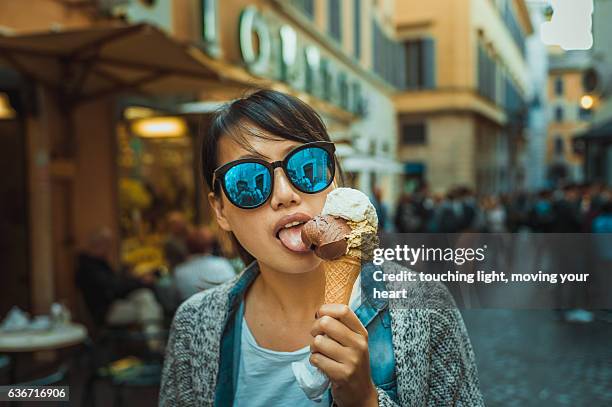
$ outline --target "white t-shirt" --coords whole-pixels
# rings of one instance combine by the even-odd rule
[[[298,384],[291,368],[291,363],[301,361],[309,357],[310,351],[309,346],[292,352],[279,352],[264,348],[258,345],[247,324],[243,317],[242,323],[240,363],[234,407],[287,406],[295,407],[310,406],[329,406],[330,402],[327,391],[320,403],[309,400]],[[353,288],[350,301],[350,306],[354,311],[360,303],[360,279],[358,278]]]
[[[247,325],[246,321],[243,317],[242,325],[241,346],[241,356],[234,407],[248,407],[289,406],[293,407],[312,406],[329,406],[329,400],[327,396],[322,403],[316,403],[308,399],[296,381],[291,368],[291,363],[303,360],[310,354],[310,346],[291,352],[279,352],[264,348],[258,345]]]

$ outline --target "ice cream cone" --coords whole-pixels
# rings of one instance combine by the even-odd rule
[[[354,282],[357,278],[361,269],[361,262],[359,258],[345,255],[337,259],[323,262],[326,282],[325,283],[325,304],[332,303],[348,305]]]

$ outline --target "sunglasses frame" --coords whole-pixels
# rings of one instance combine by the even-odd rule
[[[213,188],[213,192],[216,192],[218,181],[221,185],[222,189],[229,201],[235,206],[241,209],[255,209],[265,204],[270,198],[274,190],[274,170],[280,166],[293,187],[306,194],[316,194],[326,189],[333,181],[335,177],[336,167],[335,146],[333,142],[323,141],[316,141],[307,143],[300,145],[289,151],[283,160],[279,161],[269,162],[265,160],[256,158],[244,158],[229,162],[221,166],[214,170],[212,182]],[[257,163],[262,165],[268,169],[270,176],[270,192],[267,198],[256,206],[248,207],[240,206],[233,202],[228,193],[224,180],[225,174],[233,167],[243,163]],[[295,184],[288,173],[287,167],[289,159],[302,150],[313,147],[320,148],[328,152],[331,162],[331,175],[330,180],[324,189],[314,192],[305,191]]]

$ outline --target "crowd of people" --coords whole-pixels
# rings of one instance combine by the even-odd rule
[[[477,196],[472,190],[463,187],[453,189],[444,196],[433,195],[424,187],[412,194],[404,194],[401,198],[395,212],[393,225],[385,230],[400,233],[442,233],[451,234],[474,233],[513,233],[530,232],[540,234],[562,234],[546,239],[532,235],[531,243],[535,245],[533,253],[527,254],[533,256],[537,265],[543,263],[548,254],[554,270],[591,273],[591,281],[588,286],[580,288],[556,286],[554,294],[559,319],[569,322],[592,322],[595,314],[587,309],[589,305],[606,303],[601,297],[609,295],[610,279],[609,270],[612,264],[612,188],[601,184],[574,184],[551,190],[544,190],[534,193],[519,192],[511,194]],[[500,254],[507,257],[514,254],[511,235],[506,235],[507,246]],[[607,319],[612,316],[610,312],[602,311]],[[581,234],[579,238],[567,234]],[[576,306],[568,308],[568,304]]]
[[[525,229],[539,233],[608,233],[612,232],[612,188],[599,184],[572,184],[553,190],[544,190],[536,193],[518,192],[510,194],[488,195],[479,197],[470,188],[458,187],[451,190],[445,195],[430,194],[426,186],[411,194],[402,194],[396,209],[392,229],[398,233],[450,233],[471,232],[514,233]]]

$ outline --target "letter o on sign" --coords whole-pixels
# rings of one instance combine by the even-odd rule
[[[268,70],[269,61],[271,56],[271,39],[269,30],[255,6],[249,6],[242,11],[240,18],[239,32],[241,53],[243,59],[251,71],[262,74]],[[258,40],[258,48],[254,47],[253,35],[256,35]]]

